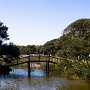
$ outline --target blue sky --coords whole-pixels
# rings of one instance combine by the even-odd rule
[[[90,18],[90,0],[0,0],[0,21],[4,23],[9,29],[8,28],[9,39],[10,37],[10,42],[14,42],[14,44],[19,45],[42,45],[48,41],[53,39],[58,38],[62,35],[63,31],[69,24],[78,19],[83,18]]]

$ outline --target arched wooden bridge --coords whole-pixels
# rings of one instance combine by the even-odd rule
[[[38,62],[45,62],[46,64],[46,73],[50,74],[49,73],[49,64],[51,63],[56,64],[61,62],[61,58],[57,56],[46,55],[40,54],[32,54],[28,55],[22,55],[21,54],[20,59],[15,60],[11,60],[11,63],[10,63],[3,65],[7,67],[8,66],[9,67],[18,65],[27,63],[28,67],[28,74],[29,78],[31,74],[31,69],[30,65],[33,61],[33,63]]]

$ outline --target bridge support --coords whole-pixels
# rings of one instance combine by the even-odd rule
[[[47,61],[46,64],[46,75],[49,75],[49,61]]]
[[[30,56],[29,54],[28,63],[28,77],[31,77],[31,71],[30,60]]]

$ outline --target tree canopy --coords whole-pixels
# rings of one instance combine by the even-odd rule
[[[4,23],[0,22],[0,56],[1,58],[4,54],[5,55],[10,58],[11,57],[18,57],[20,53],[18,47],[12,43],[6,44],[8,43],[5,43],[3,42],[10,39],[8,38],[9,36],[7,32],[8,31],[8,27],[2,24]],[[7,58],[7,60],[8,60],[8,59]]]
[[[62,37],[60,37],[61,44],[61,48],[58,52],[59,55],[64,58],[63,63],[63,65],[60,65],[64,68],[61,70],[66,70],[63,72],[66,72],[70,74],[72,74],[72,73],[80,75],[80,76],[83,75],[83,77],[90,78],[90,56],[89,58],[90,54],[90,19],[80,19],[78,20],[77,20],[69,25],[65,30],[64,28],[64,32]]]
[[[64,34],[70,34],[76,36],[83,36],[89,33],[90,33],[90,19],[81,19],[77,20],[69,25],[65,30],[64,28]]]
[[[90,50],[90,19],[80,19],[70,24],[64,31],[63,38],[65,38],[62,43],[63,43],[62,50],[67,53],[68,56],[70,53],[70,56],[75,57],[79,59],[86,58],[88,59],[89,58]]]
[[[4,25],[2,24],[4,23],[0,22],[0,44],[1,46],[4,40],[8,40],[9,39],[8,36],[7,31],[8,29],[9,28]]]

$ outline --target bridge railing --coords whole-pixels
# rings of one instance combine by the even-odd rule
[[[60,63],[62,59],[59,57],[54,56],[50,56],[50,61],[57,63]]]
[[[30,55],[30,60],[31,60],[35,61],[33,60],[42,61],[47,60],[48,61],[49,60],[49,56],[47,55],[43,56],[39,55],[35,56],[37,55],[34,56],[33,54],[31,57]]]
[[[43,61],[48,61],[56,63],[60,63],[62,59],[60,57],[47,55],[43,55],[37,54],[39,55],[28,55],[23,57],[19,57],[21,58],[11,60],[11,63],[7,63],[10,64],[16,64],[26,62],[28,62],[29,58],[31,62],[32,60],[34,62],[35,61],[39,62],[40,61],[45,62]]]

